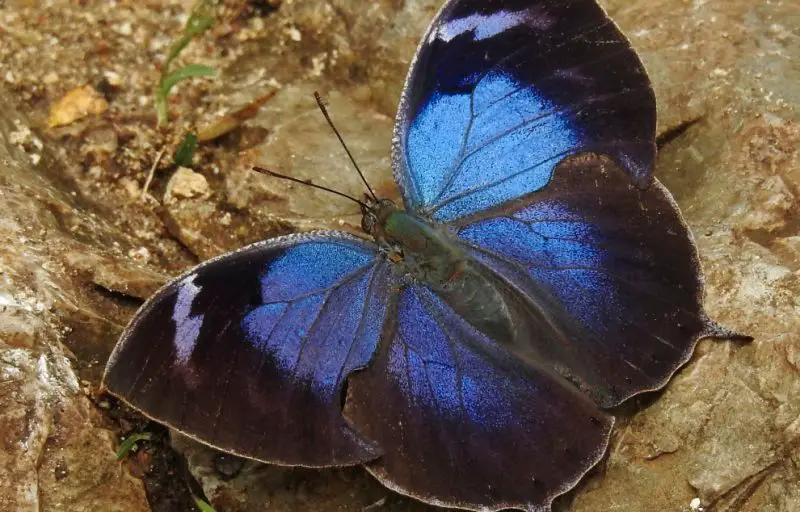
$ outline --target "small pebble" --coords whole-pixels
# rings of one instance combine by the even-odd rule
[[[187,199],[204,198],[210,196],[210,188],[206,179],[203,175],[185,167],[179,167],[172,176],[167,185],[164,197],[164,204],[170,204],[182,199]]]
[[[229,479],[233,478],[239,474],[244,464],[244,459],[229,454],[221,453],[215,456],[214,461],[214,466],[217,472],[225,479]]]

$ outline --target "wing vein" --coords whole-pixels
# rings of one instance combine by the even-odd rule
[[[458,353],[454,342],[448,331],[445,327],[445,322],[443,322],[434,306],[431,302],[430,298],[418,295],[423,302],[425,309],[439,327],[446,341],[453,364],[453,369],[455,373],[456,381],[456,386],[458,397],[459,405],[463,413],[467,413],[463,398],[463,372],[459,363]]]
[[[581,101],[575,102],[565,106],[553,109],[521,122],[488,139],[467,153],[463,151],[469,138],[474,120],[468,125],[468,133],[463,137],[462,149],[457,160],[448,172],[446,183],[432,203],[434,212],[439,210],[445,204],[470,193],[502,183],[508,178],[493,182],[488,185],[474,188],[451,197],[444,201],[442,199],[462,170],[465,162],[472,157],[498,141],[511,134],[537,123],[532,129],[545,125],[545,120],[550,117],[569,112],[597,103],[604,102],[608,100],[647,89],[647,86],[637,88],[629,88],[605,95],[591,96]],[[583,149],[571,149],[536,164],[520,173],[526,172],[557,157],[566,156],[571,153],[580,151]],[[614,145],[610,144],[598,145],[599,147]]]
[[[375,264],[371,269],[367,284],[367,288],[362,306],[358,325],[343,362],[335,381],[337,386],[343,379],[345,368],[349,360],[355,346],[357,344],[364,327],[367,308],[372,293],[372,289],[377,271],[378,265]]]
[[[572,153],[574,150],[567,150],[547,159],[539,162],[525,169],[506,176],[501,179],[497,180],[474,187],[452,196],[438,204],[430,210],[433,213],[438,211],[446,205],[480,191],[488,189],[500,184],[508,181],[531,171],[554,160],[558,160]]]
[[[356,268],[350,273],[343,276],[330,285],[323,288],[319,288],[301,295],[296,296],[289,300],[264,302],[262,305],[268,305],[288,303],[292,303],[300,301],[310,297],[322,294],[328,291],[333,290],[358,278],[362,274],[374,264],[374,261]]]

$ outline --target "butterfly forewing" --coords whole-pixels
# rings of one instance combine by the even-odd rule
[[[647,75],[629,43],[594,0],[552,1],[517,1],[451,0],[443,7],[422,42],[408,78],[398,114],[393,150],[395,173],[408,209],[440,222],[448,222],[500,204],[546,186],[555,167],[564,157],[583,151],[597,151],[613,156],[638,185],[648,184],[654,157],[655,102]]]
[[[367,364],[375,350],[386,313],[386,296],[391,278],[387,263],[378,259],[374,245],[337,232],[285,237],[254,245],[205,263],[161,289],[136,315],[111,357],[104,380],[108,389],[151,417],[225,451],[260,460],[292,465],[321,466],[357,464],[379,456],[379,449],[355,433],[341,418],[342,385],[352,371]]]

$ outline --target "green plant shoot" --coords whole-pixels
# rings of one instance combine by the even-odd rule
[[[198,138],[196,133],[192,131],[187,134],[176,151],[173,160],[174,164],[181,167],[191,168],[194,154],[196,150],[198,142]]]
[[[132,434],[121,443],[116,455],[117,460],[120,460],[127,456],[136,443],[143,440],[152,440],[152,433],[146,432],[140,433]]]
[[[189,78],[213,76],[216,74],[214,69],[208,66],[197,64],[190,64],[171,71],[172,63],[191,41],[213,26],[215,22],[214,0],[197,0],[193,7],[182,34],[172,45],[164,65],[155,93],[155,104],[159,127],[163,127],[168,120],[167,98],[172,88],[181,81]]]
[[[209,504],[200,498],[193,496],[196,505],[200,512],[215,512],[215,509]]]

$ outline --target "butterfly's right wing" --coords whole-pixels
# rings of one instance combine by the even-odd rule
[[[698,340],[704,337],[725,337],[734,335],[710,320],[703,310],[703,279],[695,242],[671,195],[656,179],[647,190],[634,186],[628,174],[607,157],[587,153],[560,163],[548,187],[455,225],[458,235],[466,244],[467,252],[515,291],[512,295],[527,303],[530,314],[515,325],[517,333],[512,348],[539,362],[547,362],[575,382],[602,407],[612,407],[638,393],[660,388],[688,360]]]
[[[390,277],[389,265],[377,254],[375,245],[342,233],[322,232],[284,237],[253,245],[207,262],[165,286],[143,306],[123,334],[108,363],[104,383],[108,390],[154,419],[219,449],[249,458],[288,465],[315,466],[338,466],[362,463],[380,455],[380,449],[356,433],[341,417],[342,389],[350,373],[368,363],[374,352],[385,316]]]

